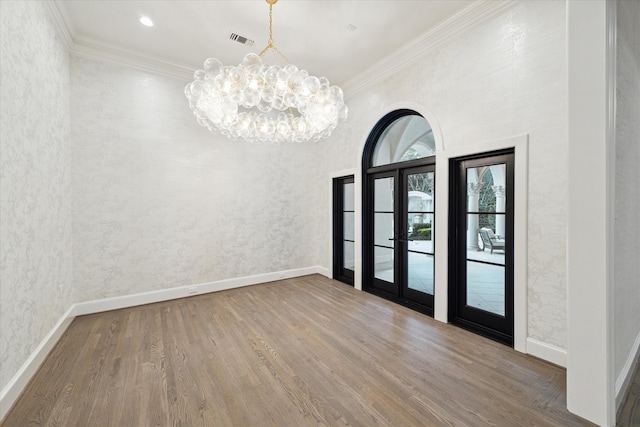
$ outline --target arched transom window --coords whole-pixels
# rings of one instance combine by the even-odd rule
[[[372,167],[418,159],[429,157],[435,155],[435,142],[433,132],[431,127],[426,119],[419,115],[412,114],[402,116],[396,119],[386,127],[378,139],[375,148],[372,158]]]

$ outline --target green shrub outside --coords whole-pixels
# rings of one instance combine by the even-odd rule
[[[414,224],[412,233],[410,238],[414,240],[431,240],[431,233],[432,231],[430,223],[420,223],[418,224]]]

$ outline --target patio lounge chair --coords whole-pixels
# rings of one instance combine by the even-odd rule
[[[494,249],[505,251],[505,239],[498,239],[496,235],[494,234],[493,230],[489,228],[483,227],[479,231],[483,244],[483,253],[485,248],[489,247],[492,255]]]

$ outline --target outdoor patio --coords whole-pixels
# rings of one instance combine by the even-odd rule
[[[487,247],[485,251],[473,249],[467,251],[467,304],[474,307],[500,315],[504,315],[505,306],[504,285],[504,252],[496,249],[492,255]],[[433,249],[433,244],[431,240],[417,240],[409,242],[408,273],[408,288],[431,294],[434,292],[433,277],[434,262]],[[376,263],[375,277],[388,282],[393,282],[393,260],[384,262]],[[486,264],[482,262],[487,262],[500,265]]]

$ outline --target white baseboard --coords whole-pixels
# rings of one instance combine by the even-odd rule
[[[46,336],[13,377],[0,393],[0,425],[7,414],[22,392],[60,338],[74,319],[73,310],[73,306],[67,310],[53,328]]]
[[[620,408],[633,375],[635,371],[636,364],[640,357],[640,334],[638,334],[623,368],[616,380],[615,385],[615,397],[616,411]]]
[[[310,267],[255,275],[185,286],[178,287],[98,300],[90,301],[74,304],[75,309],[72,315],[77,316],[153,303],[231,289],[279,280],[308,275],[317,273],[327,276],[328,270],[322,267]]]
[[[527,338],[526,343],[526,353],[562,367],[566,368],[567,361],[567,350],[554,346],[550,344],[539,341],[532,338]]]
[[[288,270],[192,285],[147,292],[112,298],[76,303],[69,308],[0,393],[0,424],[5,417],[33,376],[76,316],[83,315],[153,303],[236,288],[313,274],[319,274],[330,278],[329,271],[326,267],[315,266],[304,268]]]
[[[328,268],[323,267],[319,266],[315,266],[317,267],[313,267],[316,269],[315,273],[322,275],[330,279],[332,279],[332,273],[330,269]]]

